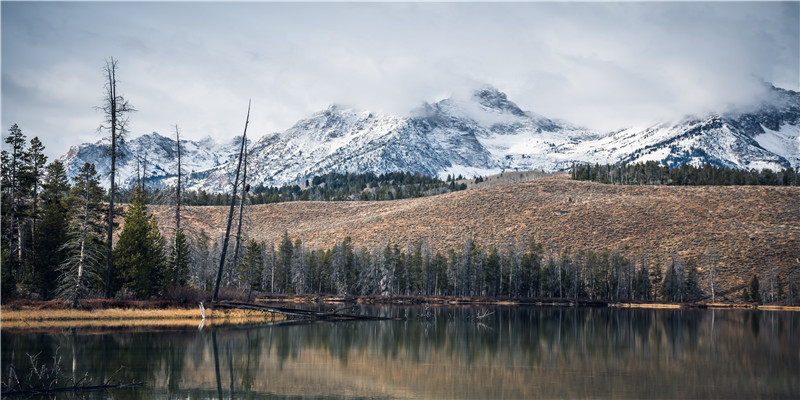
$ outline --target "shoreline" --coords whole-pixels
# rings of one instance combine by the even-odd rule
[[[633,302],[602,300],[572,299],[542,299],[491,297],[452,297],[396,296],[392,297],[374,296],[362,296],[358,297],[327,295],[307,295],[303,296],[281,295],[273,295],[256,298],[255,303],[282,303],[305,304],[311,303],[334,304],[348,303],[364,305],[421,305],[425,304],[434,306],[524,306],[559,307],[604,307],[627,308],[662,309],[749,309],[769,311],[800,311],[800,306],[772,305],[759,305],[752,303],[671,303],[649,302]]]
[[[80,328],[124,328],[163,327],[182,328],[206,326],[233,325],[280,321],[285,319],[282,315],[257,311],[207,308],[203,317],[199,308],[183,308],[175,307],[155,309],[111,308],[89,310],[57,309],[39,309],[29,306],[24,306],[11,308],[4,305],[0,308],[0,329],[14,331]]]
[[[82,309],[70,309],[53,302],[23,301],[0,305],[0,329],[14,331],[80,328],[126,328],[159,327],[185,328],[202,326],[214,326],[274,322],[286,319],[283,315],[269,312],[223,308],[215,308],[212,303],[206,307],[204,320],[199,307],[188,307],[184,304],[168,303],[161,301],[123,303],[115,302]],[[449,306],[488,306],[511,307],[527,306],[546,307],[597,307],[655,309],[731,309],[800,312],[800,306],[764,305],[733,303],[644,303],[585,300],[441,297],[402,296],[390,297],[308,296],[281,296],[273,295],[256,298],[253,302],[261,304],[279,303],[284,304],[332,304],[426,306],[444,307]]]

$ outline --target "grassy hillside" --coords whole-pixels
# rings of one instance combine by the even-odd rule
[[[390,243],[404,246],[422,239],[435,249],[458,248],[468,237],[483,245],[494,245],[502,249],[523,245],[532,236],[549,247],[581,249],[617,249],[630,256],[643,254],[664,259],[675,252],[686,260],[695,260],[703,272],[702,254],[709,248],[719,253],[719,288],[722,292],[739,290],[754,273],[764,273],[774,266],[777,273],[785,277],[800,266],[800,187],[714,187],[618,186],[568,180],[565,175],[520,183],[512,183],[423,198],[378,202],[297,202],[252,206],[246,214],[249,220],[248,234],[258,240],[277,242],[285,231],[293,238],[300,238],[310,248],[328,248],[349,235],[357,247],[385,246]],[[201,228],[219,238],[224,231],[227,207],[197,207],[188,209],[184,219],[195,231]],[[154,209],[158,212],[160,227],[170,225],[171,211]]]

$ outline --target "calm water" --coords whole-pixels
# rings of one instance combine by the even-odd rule
[[[435,308],[422,317],[422,308],[364,308],[369,313],[408,317],[406,321],[374,321],[124,332],[67,330],[56,333],[26,333],[2,332],[2,378],[7,379],[9,365],[28,367],[28,354],[41,352],[40,359],[61,358],[61,367],[70,374],[91,376],[95,382],[104,377],[123,382],[146,381],[145,388],[123,389],[86,395],[97,399],[320,398],[418,398],[426,399],[471,398],[692,398],[753,399],[800,398],[800,313],[733,310],[644,310],[588,308]],[[76,395],[61,395],[65,398],[84,398]]]

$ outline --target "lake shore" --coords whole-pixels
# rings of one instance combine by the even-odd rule
[[[257,323],[279,321],[285,319],[283,315],[258,311],[204,306],[205,318],[199,306],[161,300],[140,301],[89,300],[78,309],[69,309],[63,302],[18,300],[0,306],[0,329],[27,330],[81,328],[190,327],[197,327],[204,319],[204,326]],[[291,304],[336,304],[449,306],[494,306],[599,307],[661,309],[697,308],[718,309],[753,309],[775,311],[800,311],[800,306],[762,305],[734,303],[689,303],[621,302],[588,300],[492,298],[399,296],[391,297],[376,296],[362,297],[338,296],[303,296],[272,295],[257,297],[254,302],[262,304],[276,303]]]
[[[89,303],[87,308],[69,309],[61,302],[16,301],[0,306],[0,328],[4,330],[30,330],[76,328],[125,328],[148,327],[197,327],[202,323],[206,326],[255,323],[277,321],[285,319],[282,315],[255,311],[207,307],[201,312],[199,305],[194,307],[162,301],[138,302],[117,302]]]
[[[516,306],[585,307],[608,307],[662,309],[695,308],[736,309],[753,309],[779,311],[800,311],[800,306],[768,305],[758,305],[754,303],[714,303],[708,302],[686,303],[636,302],[625,302],[605,300],[570,299],[548,299],[493,297],[401,296],[388,297],[384,296],[358,296],[310,295],[301,296],[283,295],[269,295],[259,297],[256,301],[260,303],[293,303],[297,304],[310,303],[343,303],[385,305],[411,305],[448,306],[458,305],[493,306]]]

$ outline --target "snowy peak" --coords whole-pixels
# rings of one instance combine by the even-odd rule
[[[165,179],[172,177],[177,171],[177,140],[160,135],[157,131],[124,142],[119,146],[118,171],[119,182],[124,186],[130,186],[135,180],[137,174],[145,174],[156,187],[162,184]],[[187,172],[208,169],[228,162],[238,154],[238,148],[234,144],[241,143],[241,135],[228,144],[218,145],[213,139],[207,138],[200,141],[190,141],[182,140],[182,155],[183,167]],[[78,169],[86,162],[95,164],[98,172],[104,179],[100,182],[106,187],[110,185],[107,178],[110,174],[110,158],[111,146],[109,138],[104,138],[94,143],[86,143],[72,147],[68,153],[61,157],[70,176],[76,175]]]
[[[494,87],[489,85],[477,90],[473,93],[473,98],[482,106],[488,109],[511,114],[520,117],[525,117],[526,115],[515,103],[508,100],[507,95]]]
[[[624,129],[609,133],[596,132],[523,110],[504,93],[491,86],[484,86],[465,96],[457,96],[421,105],[407,116],[356,110],[335,104],[300,121],[285,131],[266,135],[248,146],[248,180],[252,186],[278,186],[303,183],[314,176],[335,172],[415,172],[443,178],[449,175],[487,175],[504,171],[536,169],[555,170],[568,168],[575,162],[606,163],[653,161],[670,165],[707,163],[736,168],[780,168],[800,166],[800,93],[769,86],[764,100],[750,107],[689,118],[673,123],[662,123],[642,129]],[[240,135],[223,144],[208,137],[198,141],[182,141],[184,161],[189,179],[186,185],[189,189],[216,192],[227,191],[234,175],[241,139]],[[174,140],[154,132],[129,141],[120,149],[125,156],[119,164],[123,184],[136,177],[136,159],[147,158],[147,174],[155,185],[168,185],[174,182],[176,144]],[[104,139],[95,143],[75,146],[63,157],[71,174],[85,162],[94,162],[101,174],[108,174],[109,142]]]

